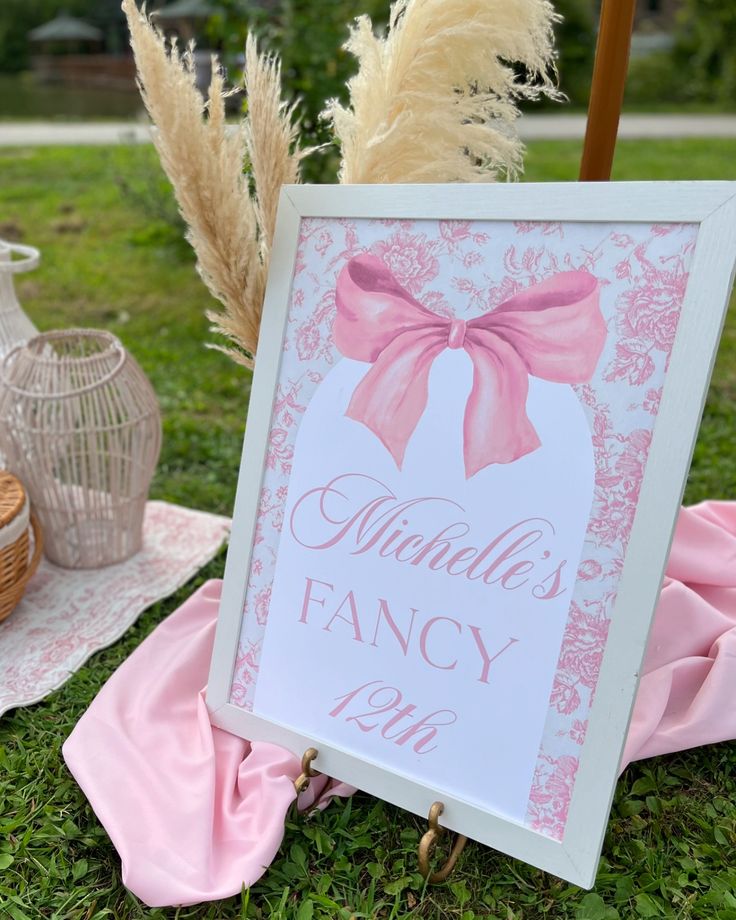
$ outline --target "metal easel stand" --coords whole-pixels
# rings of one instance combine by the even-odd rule
[[[428,829],[421,839],[418,850],[418,866],[420,874],[431,884],[438,884],[446,881],[453,870],[459,857],[466,845],[468,838],[462,835],[457,835],[449,856],[444,865],[438,871],[431,873],[430,862],[431,855],[441,836],[445,833],[445,829],[439,823],[439,817],[445,808],[442,802],[434,802],[430,809],[428,820]],[[321,774],[311,766],[318,756],[318,749],[309,747],[304,753],[301,760],[301,773],[294,782],[294,786],[297,796],[304,792],[309,786],[312,778]]]
[[[445,863],[438,871],[431,873],[430,866],[430,856],[440,837],[445,833],[445,829],[439,825],[438,820],[444,809],[443,802],[436,802],[431,806],[428,818],[428,829],[421,839],[418,850],[418,866],[420,874],[431,884],[439,884],[444,882],[451,874],[468,840],[466,836],[458,834],[453,845],[449,856]]]

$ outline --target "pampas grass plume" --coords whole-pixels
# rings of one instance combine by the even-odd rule
[[[299,160],[307,151],[294,151],[298,133],[293,122],[293,111],[281,101],[280,68],[275,58],[259,54],[254,38],[247,38],[246,90],[249,114],[235,131],[226,126],[226,93],[220,65],[213,57],[211,82],[206,104],[196,85],[192,46],[182,54],[174,43],[169,49],[163,36],[138,9],[134,0],[123,0],[122,6],[128,20],[142,98],[156,129],[152,136],[163,167],[174,188],[179,208],[188,228],[187,238],[196,252],[198,272],[214,297],[222,303],[224,311],[208,313],[215,331],[229,337],[236,347],[221,349],[238,362],[251,367],[256,350],[280,185],[298,180]],[[254,192],[244,168],[250,162]]]
[[[512,179],[522,168],[523,147],[513,126],[518,114],[517,101],[545,94],[557,97],[553,27],[557,17],[548,0],[398,0],[392,6],[387,37],[377,37],[367,16],[358,18],[345,47],[359,60],[359,71],[348,83],[350,102],[347,107],[334,100],[326,108],[342,150],[341,182],[347,183],[415,183],[461,181],[489,181],[502,171]],[[524,66],[526,76],[521,78],[510,62],[516,62]]]

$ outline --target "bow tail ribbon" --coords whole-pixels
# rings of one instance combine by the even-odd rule
[[[407,444],[426,407],[428,396],[428,384],[431,367],[435,359],[445,348],[443,337],[434,329],[423,335],[399,335],[387,345],[355,389],[346,413],[348,417],[365,425],[377,436],[391,454],[398,468],[401,469]]]
[[[491,462],[508,463],[538,448],[540,440],[525,411],[528,388],[528,371],[513,348],[500,340],[492,352],[470,341],[464,346],[473,364],[473,384],[466,404],[463,429],[465,473],[468,479]],[[434,332],[418,338],[400,336],[388,345],[356,387],[346,413],[348,417],[363,424],[376,435],[390,453],[398,468],[402,468],[407,446],[427,406],[429,377],[434,360],[445,348],[442,336]]]
[[[536,431],[525,411],[529,385],[527,368],[511,345],[501,340],[497,341],[492,351],[469,339],[464,346],[473,363],[473,385],[465,407],[464,424],[464,458],[466,478],[470,478],[490,463],[510,463],[537,449],[541,443]]]

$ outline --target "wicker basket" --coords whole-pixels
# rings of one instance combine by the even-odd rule
[[[30,579],[38,566],[42,551],[42,539],[37,517],[30,511],[25,491],[19,480],[7,471],[0,471],[0,623],[10,615],[20,600]],[[29,553],[31,529],[33,533],[33,553]]]

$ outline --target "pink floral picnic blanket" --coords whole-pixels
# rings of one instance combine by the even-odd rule
[[[144,546],[139,553],[122,563],[95,570],[72,570],[60,568],[43,559],[18,606],[9,618],[0,625],[0,715],[12,708],[37,702],[59,687],[97,651],[119,639],[144,610],[181,587],[204,565],[214,557],[228,534],[230,523],[228,518],[159,501],[147,503],[144,525]]]

